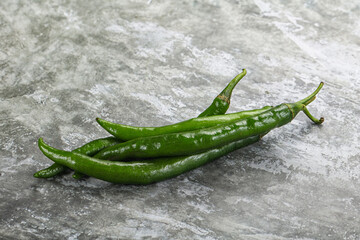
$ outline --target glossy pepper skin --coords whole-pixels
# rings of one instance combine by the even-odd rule
[[[255,143],[260,139],[260,136],[254,136],[248,138],[236,141],[215,149],[212,149],[205,152],[189,156],[152,159],[152,161],[144,161],[122,162],[103,160],[77,153],[64,151],[53,148],[45,144],[41,138],[39,140],[39,148],[46,156],[58,164],[64,165],[70,168],[83,173],[89,176],[113,183],[128,184],[148,184],[168,179],[179,175],[183,173],[196,168],[242,147]]]
[[[279,127],[291,121],[293,116],[287,105],[283,104],[256,116],[251,117],[235,122],[208,128],[185,132],[167,134],[134,139],[105,149],[94,155],[94,158],[122,161],[133,158],[148,158],[189,155],[199,153],[209,149],[218,147],[228,143],[263,133],[277,127]]]
[[[246,70],[243,68],[243,72],[239,74],[232,80],[230,82],[223,90],[213,101],[213,103],[202,113],[198,116],[208,116],[225,114],[229,107],[231,95],[233,90],[237,84],[246,74]],[[74,150],[80,153],[84,153],[85,155],[92,156],[103,148],[108,147],[113,145],[110,141],[108,146],[102,145],[103,141],[104,143],[103,139],[95,140],[89,144],[85,144],[84,146]],[[67,169],[65,167],[55,163],[49,167],[41,170],[35,173],[33,177],[44,178],[49,178],[59,174]],[[74,178],[78,179],[84,176],[80,173],[76,172],[73,175]],[[86,152],[82,152],[92,149],[94,146],[94,152],[87,152],[90,154],[86,154]],[[99,142],[101,146],[101,149],[97,146]]]
[[[191,119],[178,123],[170,125],[159,127],[136,127],[132,126],[113,123],[99,118],[96,119],[99,124],[107,131],[114,136],[119,139],[126,141],[142,137],[147,137],[165,134],[182,132],[205,128],[211,127],[235,121],[259,114],[268,110],[272,108],[271,106],[265,106],[264,108],[251,110],[228,114],[219,115],[203,117],[199,117]]]
[[[223,90],[213,101],[211,105],[198,116],[199,117],[218,115],[224,114],[228,109],[230,105],[230,101],[233,89],[241,79],[245,76],[247,72],[244,68],[241,73],[236,76]]]
[[[73,150],[72,152],[81,154],[89,156],[93,156],[94,155],[104,148],[118,144],[122,142],[114,137],[106,137],[108,138],[103,138],[92,141],[84,145],[83,146]],[[33,176],[39,178],[49,178],[59,174],[67,169],[66,168],[66,167],[60,164],[56,163],[45,169],[43,169],[35,173]]]
[[[306,98],[298,102],[294,103],[281,104],[255,116],[250,117],[226,124],[208,128],[185,132],[167,134],[134,139],[105,149],[94,155],[95,158],[122,161],[133,158],[153,158],[158,157],[181,156],[199,153],[214,148],[224,145],[228,143],[249,137],[263,134],[273,129],[284,125],[292,121],[301,110],[312,119],[315,123],[322,123],[323,119],[319,120],[313,118],[307,110],[305,106],[314,100],[317,93],[321,88],[323,84],[322,82],[316,91]]]
[[[53,164],[47,168],[41,170],[35,173],[33,176],[37,178],[49,178],[57,175],[65,171],[66,169],[66,167],[62,165],[55,163]]]
[[[235,78],[231,80],[228,84],[217,97],[213,100],[212,104],[197,117],[189,120],[174,124],[161,127],[136,127],[132,126],[113,123],[96,117],[96,120],[104,129],[117,138],[126,141],[136,138],[142,137],[153,136],[163,134],[170,133],[193,130],[201,128],[204,128],[220,124],[222,123],[219,121],[230,121],[238,117],[246,117],[257,114],[261,112],[270,107],[266,107],[262,109],[241,112],[236,114],[240,116],[230,115],[229,119],[225,118],[218,119],[214,118],[207,120],[205,117],[221,115],[225,114],[228,109],[230,105],[230,101],[233,90],[238,83],[247,73],[245,69],[243,69],[242,73],[238,74]],[[199,118],[199,120],[195,119]]]

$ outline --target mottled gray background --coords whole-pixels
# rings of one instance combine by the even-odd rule
[[[277,239],[360,239],[360,107],[360,4],[358,0],[348,1],[306,0],[266,2],[262,0],[132,1],[23,1],[1,0],[0,5],[0,149],[0,239]],[[324,126],[315,126],[302,113],[290,124],[271,132],[261,142],[230,154],[200,168],[170,180],[147,186],[131,186],[115,185],[91,178],[81,181],[73,180],[70,174],[46,180],[32,178],[34,172],[51,164],[37,148],[37,138],[42,137],[51,145],[62,149],[71,150],[91,140],[108,135],[94,121],[97,116],[113,121],[140,126],[157,126],[173,123],[194,117],[207,107],[218,93],[244,67],[249,72],[234,91],[230,112],[299,100],[314,90],[321,80],[326,85],[309,108],[315,117],[325,116]]]

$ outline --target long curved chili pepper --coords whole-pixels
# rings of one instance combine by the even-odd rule
[[[217,97],[213,100],[212,104],[197,117],[189,120],[174,124],[161,127],[137,127],[126,125],[118,124],[107,121],[100,118],[96,118],[96,121],[107,131],[114,136],[121,140],[126,141],[136,138],[141,137],[152,136],[161,134],[185,131],[193,130],[201,128],[204,128],[216,125],[221,124],[221,121],[225,121],[225,119],[221,117],[218,121],[216,118],[209,119],[205,119],[202,117],[206,117],[225,114],[228,109],[230,105],[230,101],[233,90],[238,83],[247,73],[246,69],[243,69],[242,72],[229,82],[228,84]],[[246,117],[257,114],[261,112],[270,107],[265,107],[265,108],[242,112],[236,114],[240,116],[229,115],[229,121],[238,117]],[[195,119],[199,118],[199,120]]]
[[[78,148],[73,150],[72,152],[82,154],[89,156],[93,156],[101,150],[107,147],[109,147],[122,142],[114,137],[108,137],[104,138],[101,138],[90,142]],[[35,173],[33,176],[37,178],[49,178],[59,174],[66,170],[66,167],[60,164],[56,163],[54,163],[54,164],[47,168],[41,170]]]
[[[228,108],[229,108],[231,95],[233,90],[237,84],[246,74],[246,70],[243,69],[242,73],[238,74],[222,91],[213,101],[211,105],[198,116],[205,116],[218,115],[225,114]],[[48,178],[53,177],[65,171],[66,169],[65,167],[55,163],[49,167],[41,170],[35,173],[34,176],[40,178]],[[103,139],[98,139],[91,142],[89,146],[95,145],[94,151],[97,150],[97,151],[90,155],[85,153],[86,155],[91,156],[101,150],[96,147],[97,144],[96,141],[103,142]],[[78,179],[84,176],[80,173],[75,172],[73,175],[74,178]],[[110,144],[107,146],[103,146],[103,148],[108,147],[114,144]],[[83,147],[89,148],[86,143]],[[81,150],[75,149],[74,151],[83,151]]]
[[[134,158],[146,158],[178,156],[194,154],[205,151],[209,149],[218,147],[228,143],[256,135],[260,135],[273,129],[284,125],[292,121],[300,111],[304,111],[307,116],[314,122],[318,124],[323,123],[323,117],[319,120],[311,116],[306,109],[306,105],[310,103],[323,86],[322,82],[314,92],[306,98],[295,103],[287,103],[281,104],[255,116],[250,117],[226,124],[208,128],[185,132],[167,134],[135,139],[106,148],[94,155],[94,158],[114,160],[122,160]]]
[[[191,170],[240,148],[257,142],[262,137],[258,136],[254,136],[248,138],[236,141],[215,149],[212,149],[205,152],[189,156],[164,158],[154,159],[150,161],[119,162],[115,161],[102,160],[77,153],[64,151],[53,148],[45,144],[41,138],[39,140],[39,148],[46,156],[58,164],[63,165],[92,177],[94,177],[109,182],[125,184],[148,184],[160,181],[177,176],[187,171]]]
[[[142,137],[147,137],[171,133],[175,133],[188,131],[205,128],[211,127],[244,119],[251,116],[257,115],[268,110],[272,108],[272,106],[265,106],[264,108],[251,110],[228,114],[211,116],[203,117],[198,117],[174,124],[158,127],[136,127],[128,125],[118,124],[114,123],[98,118],[96,120],[104,129],[117,138],[121,140],[126,141]]]

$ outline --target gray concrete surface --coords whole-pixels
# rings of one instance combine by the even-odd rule
[[[199,0],[195,1],[23,1],[1,0],[0,5],[0,150],[0,239],[353,239],[360,239],[360,106],[360,1],[264,1],[260,0],[238,1]],[[302,113],[290,124],[271,132],[261,142],[232,153],[200,168],[170,180],[147,186],[126,186],[112,184],[92,178],[80,181],[75,180],[68,174],[46,180],[32,178],[34,172],[52,164],[37,148],[37,138],[42,137],[51,145],[61,149],[70,150],[96,138],[108,136],[93,120],[99,116],[108,120],[139,126],[157,126],[173,123],[194,117],[207,107],[216,95],[242,68],[247,68],[248,74],[235,89],[229,112],[298,100],[314,90],[321,80],[325,82],[324,88],[309,108],[313,115],[326,117],[323,126],[315,126]]]

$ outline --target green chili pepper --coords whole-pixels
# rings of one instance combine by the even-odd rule
[[[218,115],[226,113],[226,112],[229,107],[231,95],[234,88],[237,84],[246,74],[246,70],[243,68],[243,72],[239,74],[232,80],[230,82],[216,98],[214,99],[212,104],[201,114],[198,116],[205,116]],[[84,145],[84,146],[74,150],[80,153],[84,153],[85,155],[92,156],[103,148],[114,145],[110,142],[108,146],[103,146],[103,139],[98,139]],[[33,177],[44,178],[48,178],[53,177],[65,171],[66,169],[65,167],[55,163],[49,167],[41,170],[35,173]],[[84,176],[80,173],[75,172],[73,175],[74,178],[78,179]],[[88,150],[94,148],[94,152],[92,154],[88,154],[82,151],[90,151]],[[102,148],[98,148],[98,141],[101,147]]]
[[[136,138],[149,136],[153,136],[162,134],[186,131],[209,127],[220,124],[224,121],[230,121],[236,119],[243,118],[261,113],[261,112],[271,107],[265,107],[261,109],[246,111],[230,115],[227,118],[213,117],[216,116],[225,114],[230,105],[230,101],[233,89],[237,84],[247,73],[245,69],[243,69],[242,73],[238,74],[222,91],[213,101],[212,104],[197,117],[189,120],[174,124],[161,127],[137,127],[113,123],[96,117],[96,120],[104,129],[117,138],[126,141]],[[213,116],[209,119],[203,117],[208,117]]]
[[[128,125],[117,124],[98,118],[96,120],[104,129],[117,138],[126,141],[142,137],[147,137],[171,133],[175,133],[188,131],[205,128],[211,127],[244,119],[248,117],[257,115],[268,110],[272,108],[271,106],[266,106],[260,109],[251,110],[228,114],[194,118],[189,120],[174,124],[160,127],[136,127]]]
[[[226,124],[198,130],[160,135],[135,139],[106,148],[94,155],[94,158],[114,160],[122,161],[126,159],[135,158],[148,158],[191,155],[224,145],[228,143],[256,135],[260,135],[273,129],[284,125],[292,121],[301,110],[313,121],[318,124],[323,123],[323,117],[319,120],[313,117],[306,108],[306,105],[313,101],[323,85],[322,82],[313,94],[302,100],[295,103],[282,104],[277,106],[257,115]]]
[[[72,151],[75,153],[78,153],[90,156],[92,156],[99,152],[101,150],[107,147],[112,146],[121,142],[121,141],[113,137],[109,137],[105,138],[101,138],[90,142]],[[59,174],[67,169],[66,168],[66,167],[60,164],[55,163],[49,167],[45,169],[43,169],[35,173],[33,176],[39,178],[49,178]],[[77,177],[81,177],[80,174],[77,174]]]
[[[198,116],[199,117],[218,115],[224,114],[228,109],[230,105],[230,101],[233,89],[241,79],[245,76],[247,72],[244,68],[241,73],[236,76],[223,90],[213,101],[211,105]]]
[[[41,138],[39,140],[39,148],[46,156],[58,164],[63,165],[75,170],[96,178],[110,182],[125,184],[148,184],[160,181],[177,176],[187,171],[191,170],[240,148],[256,142],[262,137],[259,136],[255,136],[236,141],[215,149],[212,149],[205,152],[189,156],[152,159],[152,161],[117,162],[115,161],[101,160],[77,153],[64,151],[53,148],[45,144]]]

